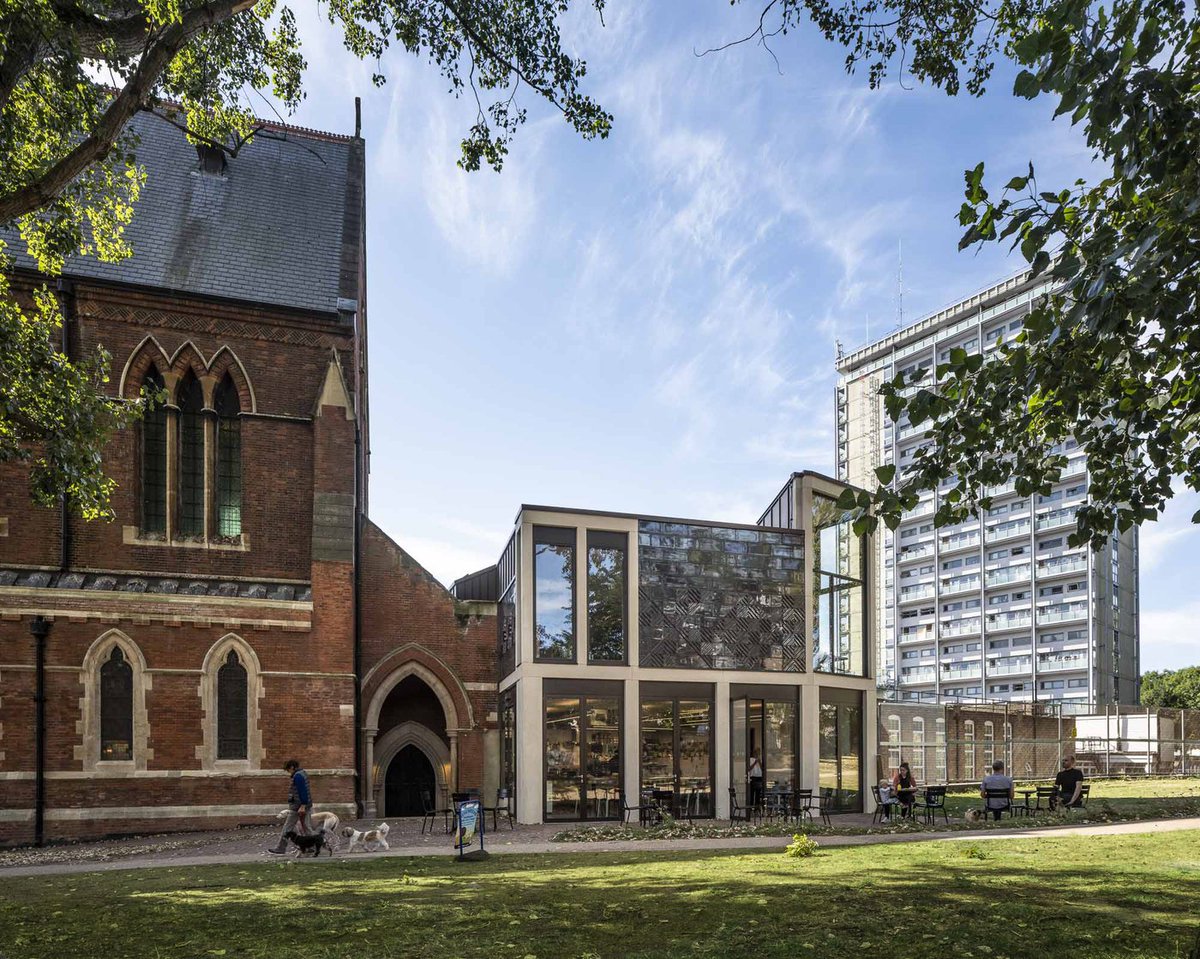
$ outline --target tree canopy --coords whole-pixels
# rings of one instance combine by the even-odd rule
[[[81,253],[115,263],[131,253],[123,235],[144,182],[127,122],[141,110],[185,129],[191,140],[235,154],[258,130],[255,114],[271,109],[266,90],[289,112],[302,100],[305,64],[293,12],[276,0],[0,0],[0,226],[16,232],[45,275],[59,274],[67,257]],[[560,27],[571,0],[545,0],[516,4],[484,0],[328,0],[320,8],[353,55],[376,63],[374,81],[382,84],[381,57],[393,45],[422,58],[441,73],[453,95],[472,97],[477,113],[461,144],[460,166],[475,171],[485,164],[499,170],[527,111],[517,97],[523,87],[558,111],[572,128],[586,138],[607,136],[612,118],[582,90],[587,64],[564,49]],[[101,353],[72,362],[51,347],[62,321],[59,300],[45,284],[19,299],[10,285],[10,265],[0,241],[0,461],[24,460],[31,465],[33,499],[47,506],[63,494],[84,517],[108,515],[111,484],[102,471],[101,450],[110,431],[139,414],[142,404],[119,404],[103,396],[108,357]],[[588,0],[600,16],[604,0]]]
[[[1192,666],[1176,670],[1150,671],[1143,674],[1141,680],[1141,705],[1148,706],[1190,709],[1200,709],[1200,666]]]
[[[959,349],[933,369],[884,385],[887,413],[925,427],[931,441],[900,474],[892,463],[880,465],[877,489],[844,500],[861,511],[859,530],[873,528],[880,518],[893,529],[923,491],[935,491],[944,479],[958,480],[939,500],[934,523],[951,524],[990,504],[985,490],[1011,482],[1019,494],[1048,493],[1067,462],[1055,448],[1073,434],[1087,454],[1091,479],[1089,504],[1080,509],[1072,542],[1102,545],[1113,532],[1157,517],[1173,494],[1173,480],[1200,491],[1200,371],[1193,359],[1200,348],[1200,263],[1196,246],[1200,231],[1200,119],[1195,91],[1200,88],[1200,23],[1195,6],[1176,0],[1122,0],[1103,6],[1084,0],[1003,0],[983,4],[958,0],[771,0],[753,37],[766,44],[811,20],[830,39],[847,47],[847,69],[864,68],[873,87],[895,68],[952,94],[982,94],[1001,57],[1019,66],[1012,92],[1020,98],[1047,97],[1056,117],[1079,128],[1099,174],[1063,185],[1038,182],[1035,165],[1009,172],[998,189],[981,163],[967,172],[960,249],[1001,242],[1019,248],[1033,276],[1051,280],[1055,291],[1033,306],[1016,341],[1001,346],[988,358]]]

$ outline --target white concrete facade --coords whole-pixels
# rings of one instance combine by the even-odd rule
[[[1078,507],[1086,502],[1089,480],[1085,454],[1070,439],[1061,448],[1070,463],[1049,496],[1019,497],[1010,487],[992,490],[993,508],[953,527],[933,527],[938,494],[926,494],[895,532],[882,530],[873,553],[879,682],[905,700],[946,698],[1107,704],[1137,702],[1139,674],[1137,529],[1115,536],[1101,552],[1067,545]],[[944,363],[955,346],[974,354],[1017,336],[1025,315],[1050,286],[1020,274],[839,358],[836,400],[836,457],[839,479],[858,486],[873,486],[877,467],[894,463],[899,473],[926,441],[921,427],[889,421],[878,393],[879,387],[899,373]]]

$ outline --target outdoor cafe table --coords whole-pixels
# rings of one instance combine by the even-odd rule
[[[1028,810],[1030,809],[1030,797],[1036,795],[1038,789],[1036,788],[1025,788],[1015,789],[1014,791],[1022,795],[1024,803],[1024,807]]]

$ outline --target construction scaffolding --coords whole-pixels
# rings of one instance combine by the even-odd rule
[[[1200,775],[1200,710],[1048,703],[949,703],[933,704],[881,701],[878,706],[878,735],[877,778],[887,777],[905,760],[919,783],[978,784],[996,759],[1004,762],[1007,773],[1020,780],[1051,780],[1066,756],[1072,756],[1088,778],[1112,777]]]

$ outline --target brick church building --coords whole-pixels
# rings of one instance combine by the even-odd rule
[[[102,347],[111,355],[110,395],[134,399],[144,390],[165,391],[169,400],[107,445],[105,467],[116,483],[113,522],[82,522],[68,510],[33,508],[23,466],[0,464],[0,842],[217,827],[264,821],[283,805],[285,760],[296,756],[310,771],[320,808],[375,816],[417,813],[422,792],[479,788],[490,800],[497,785],[496,734],[496,603],[457,600],[367,517],[369,453],[364,144],[361,138],[269,125],[235,159],[196,149],[175,127],[143,114],[135,121],[147,180],[129,235],[135,255],[120,264],[72,261],[57,286],[65,318],[63,349],[76,358]],[[17,291],[42,283],[15,236],[7,236]]]

